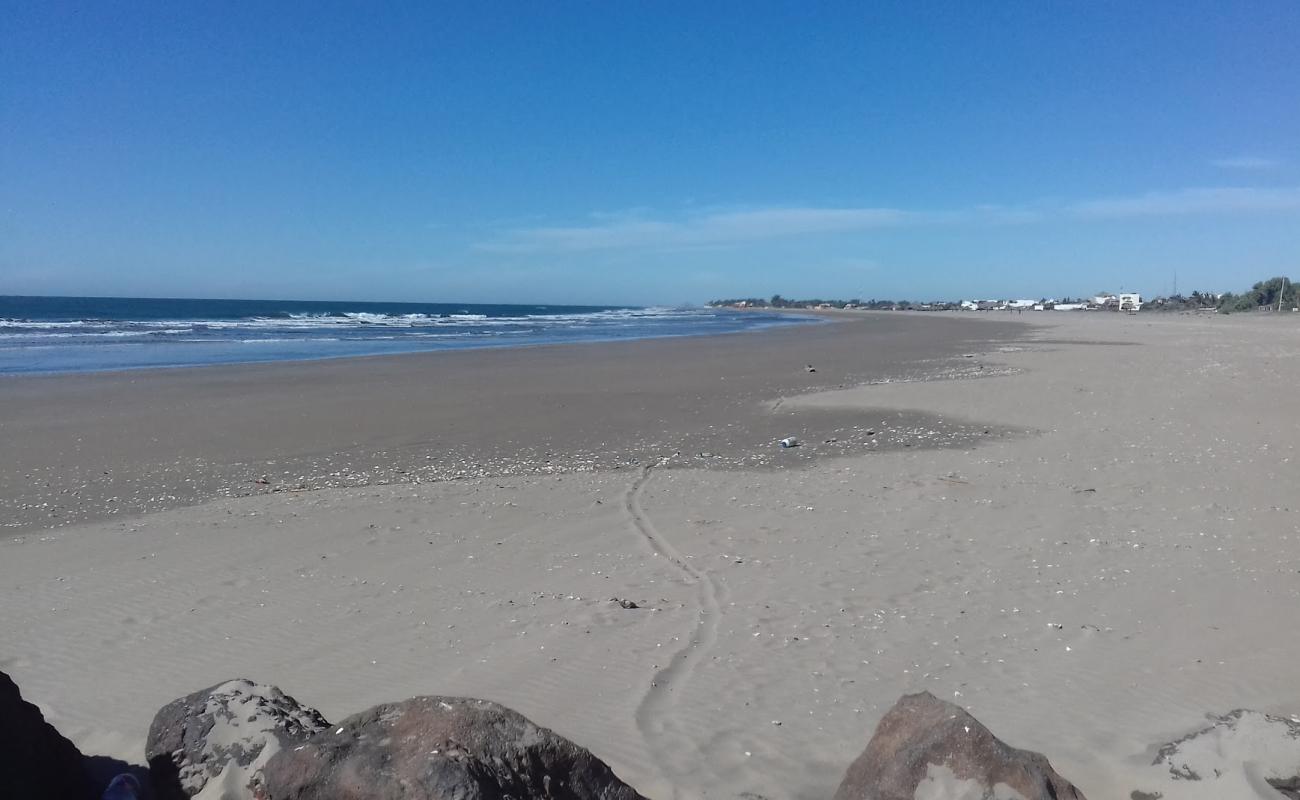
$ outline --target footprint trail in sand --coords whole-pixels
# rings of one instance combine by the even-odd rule
[[[625,494],[625,506],[631,525],[657,555],[666,559],[680,574],[685,581],[696,586],[698,618],[686,641],[654,675],[636,710],[636,724],[666,778],[700,769],[702,757],[698,748],[691,743],[699,740],[680,731],[685,715],[674,711],[683,690],[716,640],[724,588],[709,573],[694,566],[659,532],[641,506],[640,497],[653,475],[654,466],[648,465],[642,469]]]

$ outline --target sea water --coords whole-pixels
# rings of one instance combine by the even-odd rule
[[[457,349],[619,340],[738,332],[808,322],[810,318],[766,312],[705,308],[284,301],[0,296],[0,374],[55,373],[313,359]]]

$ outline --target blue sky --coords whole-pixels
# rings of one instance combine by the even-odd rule
[[[1176,270],[1179,289],[1236,289],[1273,274],[1300,275],[1300,8],[1297,2],[1036,2],[766,3],[538,3],[84,4],[3,2],[0,32],[0,293],[531,302],[678,303],[735,295],[907,297],[1056,296],[1104,289],[1167,293]]]

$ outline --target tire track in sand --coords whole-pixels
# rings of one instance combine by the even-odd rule
[[[633,528],[649,545],[652,551],[672,564],[686,582],[697,587],[698,618],[687,640],[654,675],[635,712],[636,725],[665,777],[669,779],[690,771],[702,756],[682,724],[685,720],[681,712],[673,713],[681,692],[709,650],[716,642],[724,590],[707,571],[695,567],[659,532],[641,506],[640,497],[653,476],[654,465],[646,465],[625,493],[625,508]],[[702,713],[684,714],[706,723],[708,715]]]

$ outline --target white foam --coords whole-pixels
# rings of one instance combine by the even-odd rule
[[[548,327],[583,326],[634,321],[699,318],[706,319],[718,318],[719,314],[706,310],[653,307],[641,309],[616,309],[581,313],[533,314],[495,317],[467,312],[444,315],[412,314],[386,314],[367,312],[292,314],[285,317],[254,317],[228,320],[212,319],[124,320],[71,320],[47,321],[16,319],[0,319],[0,329],[38,331],[52,336],[56,332],[78,335],[94,334],[128,336],[156,333],[186,333],[204,330],[220,331],[233,329],[306,330],[358,327],[418,328],[423,327],[505,327],[526,325]]]

